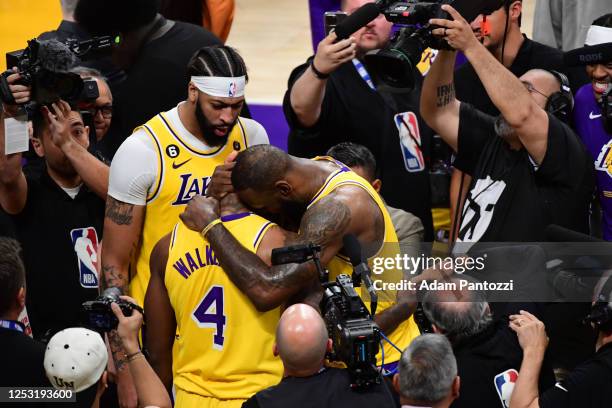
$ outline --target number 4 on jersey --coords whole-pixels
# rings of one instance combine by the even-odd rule
[[[215,328],[216,331],[213,337],[213,348],[222,350],[224,342],[224,329],[226,322],[226,317],[224,314],[224,291],[222,286],[212,286],[204,296],[200,303],[193,313],[193,318],[198,326],[202,328]]]

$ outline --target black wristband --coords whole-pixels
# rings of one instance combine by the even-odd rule
[[[326,79],[331,75],[329,74],[325,74],[316,69],[316,68],[314,65],[314,58],[313,58],[310,63],[310,66],[315,76],[319,79]]]

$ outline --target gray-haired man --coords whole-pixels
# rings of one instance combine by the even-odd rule
[[[393,381],[394,387],[400,395],[400,401],[403,408],[414,407],[447,408],[459,395],[460,379],[457,375],[457,364],[449,341],[445,336],[437,334],[424,334],[413,340],[409,347],[403,351],[399,364],[399,373],[395,375]]]
[[[424,295],[422,303],[425,314],[432,324],[435,333],[444,334],[450,341],[457,361],[458,373],[461,378],[461,393],[453,403],[453,408],[494,407],[508,407],[513,388],[518,377],[522,356],[522,352],[516,336],[510,329],[506,318],[494,319],[484,293],[465,289],[456,291],[431,290]],[[554,384],[554,377],[552,369],[546,359],[545,368],[541,372],[539,385],[541,390]],[[459,288],[460,280],[471,279],[466,276],[456,275],[449,279]],[[521,302],[520,307],[525,308],[530,305]]]

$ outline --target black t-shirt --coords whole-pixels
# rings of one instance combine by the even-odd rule
[[[550,70],[556,70],[565,73],[568,77],[572,90],[576,91],[579,87],[588,82],[584,68],[568,68],[564,66],[562,51],[531,40],[525,37],[523,42],[509,70],[518,78],[528,71],[535,68]],[[467,62],[455,71],[455,85],[457,100],[469,103],[485,113],[492,115],[498,115],[499,111],[490,98],[471,64]]]
[[[608,343],[600,348],[593,358],[580,365],[569,374],[567,378],[545,392],[540,394],[539,405],[542,408],[607,408],[612,407],[612,344]]]
[[[344,407],[348,408],[363,407],[375,407],[379,408],[398,407],[398,401],[394,398],[385,381],[379,385],[375,385],[365,391],[353,391],[350,387],[350,379],[347,370],[334,368],[328,368],[315,375],[307,377],[286,377],[277,385],[257,393],[243,404],[243,408],[274,408],[278,407],[307,408]]]
[[[502,319],[493,324],[481,333],[459,344],[453,345],[453,350],[457,361],[458,375],[461,380],[460,396],[452,403],[451,408],[498,407],[504,407],[509,405],[508,393],[516,381],[522,360],[523,353],[515,333],[509,328],[507,319]],[[546,358],[540,374],[539,385],[540,390],[545,390],[554,385],[554,375],[551,367]]]
[[[25,207],[20,214],[12,216],[19,240],[23,248],[23,258],[26,269],[27,301],[27,309],[34,336],[38,339],[43,338],[48,330],[52,332],[65,328],[81,325],[80,312],[82,302],[96,298],[98,294],[98,277],[94,267],[99,260],[95,253],[102,239],[104,211],[105,202],[83,185],[74,200],[45,173],[39,176],[27,176],[28,193]]]
[[[400,94],[385,93],[373,90],[360,75],[353,64],[349,61],[333,72],[327,82],[320,118],[315,126],[307,129],[300,124],[291,106],[290,95],[292,86],[308,67],[307,63],[296,68],[289,78],[289,88],[285,96],[283,105],[285,114],[291,129],[288,141],[289,154],[308,158],[324,154],[331,147],[341,142],[349,141],[363,145],[370,149],[375,156],[382,184],[381,194],[390,206],[408,211],[420,218],[425,228],[425,240],[433,239],[429,174],[428,169],[429,153],[433,132],[419,116],[419,99],[422,79],[419,73],[415,71],[416,85],[413,91]],[[411,129],[413,139],[407,129]]]
[[[114,111],[110,130],[105,139],[111,139],[105,142],[110,144],[110,159],[121,144],[133,131],[137,127],[143,124],[160,112],[171,109],[187,97],[187,87],[190,79],[187,73],[187,65],[193,54],[200,48],[211,45],[221,44],[220,40],[204,28],[191,24],[180,22],[175,22],[169,31],[162,36],[144,45],[134,63],[127,72],[127,79],[112,89],[114,100]]]
[[[577,136],[568,127],[553,116],[549,115],[548,145],[544,159],[538,169],[525,149],[514,150],[494,132],[494,118],[475,109],[468,104],[462,103],[460,110],[458,157],[470,167],[467,171],[473,178],[466,200],[459,237],[465,241],[545,242],[544,228],[550,224],[557,224],[576,231],[588,233],[588,209],[594,186],[593,163]]]

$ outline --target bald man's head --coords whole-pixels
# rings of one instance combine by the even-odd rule
[[[286,374],[296,376],[305,376],[314,374],[321,368],[328,345],[329,338],[325,324],[318,311],[306,304],[295,304],[286,309],[280,319],[276,333],[276,349],[284,364]]]

